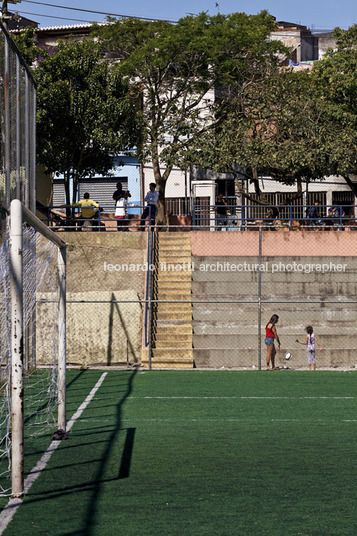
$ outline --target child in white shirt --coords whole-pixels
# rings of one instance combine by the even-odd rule
[[[305,340],[305,342],[301,342],[296,339],[296,342],[300,344],[306,345],[307,349],[307,353],[308,367],[311,371],[313,365],[313,370],[316,370],[316,364],[315,345],[316,342],[319,346],[320,351],[324,350],[323,349],[320,344],[316,336],[313,331],[313,326],[307,326],[306,328],[307,334]]]

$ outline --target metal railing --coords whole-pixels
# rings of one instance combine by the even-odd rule
[[[147,246],[147,269],[145,287],[145,304],[144,321],[145,343],[145,347],[148,347],[149,351],[149,365],[151,362],[152,327],[152,317],[153,311],[152,312],[154,281],[154,270],[151,268],[155,266],[155,240],[156,238],[155,233],[149,221],[149,228]]]
[[[230,205],[223,208],[223,212],[217,213],[217,208],[222,210],[222,206],[210,205],[203,208],[199,206],[195,205],[193,209],[192,229],[197,230],[239,230],[244,231],[249,229],[262,227],[267,230],[271,229],[284,228],[291,230],[295,230],[302,226],[312,229],[327,229],[332,228],[342,230],[347,227],[356,227],[355,209],[355,205],[319,205],[315,214],[308,213],[312,209],[316,209],[315,205],[294,205],[268,206],[260,207],[265,209],[266,215],[262,217],[254,217],[251,212],[257,209],[257,205]],[[269,215],[269,211],[278,209],[278,214],[275,216]]]
[[[134,205],[128,204],[127,211],[125,217],[119,220],[114,216],[110,216],[116,212],[114,206],[106,207],[101,207],[98,209],[94,205],[93,207],[96,211],[92,217],[82,217],[80,208],[76,207],[72,207],[66,212],[63,205],[57,206],[37,206],[37,210],[42,214],[43,221],[54,231],[76,231],[81,230],[88,222],[94,231],[105,231],[108,223],[113,223],[112,227],[117,228],[122,231],[127,231],[131,228],[145,227],[146,224],[141,223],[141,218],[134,218],[145,209],[144,205]],[[121,223],[119,228],[118,221]],[[84,207],[87,209],[92,207]]]
[[[228,205],[224,207],[226,214],[216,211],[223,206],[209,205],[203,207],[195,204],[192,208],[192,221],[186,224],[168,225],[160,225],[161,229],[203,230],[238,231],[244,231],[261,227],[266,230],[270,230],[282,228],[292,230],[296,230],[302,227],[315,230],[329,229],[342,230],[346,228],[357,228],[355,213],[356,205],[319,205],[317,215],[309,215],[309,210],[316,208],[315,205],[268,205],[264,206],[250,205]],[[80,231],[89,224],[94,231],[118,230],[122,232],[133,230],[144,230],[150,227],[151,215],[144,221],[140,216],[145,207],[141,205],[128,205],[125,217],[119,220],[113,216],[113,207],[100,207],[92,217],[82,218],[79,209],[72,209],[69,217],[63,210],[63,206],[36,207],[38,211],[42,213],[42,219],[54,231]],[[268,215],[270,210],[278,209],[279,214],[275,216]],[[258,217],[253,213],[264,210],[266,214]]]

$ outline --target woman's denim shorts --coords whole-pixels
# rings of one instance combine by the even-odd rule
[[[267,346],[272,345],[274,345],[274,338],[272,337],[265,337],[265,343]]]

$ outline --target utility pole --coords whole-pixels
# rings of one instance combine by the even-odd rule
[[[8,9],[8,3],[16,4],[17,3],[21,2],[21,0],[2,0],[1,19],[2,22],[6,30],[7,28],[8,30],[8,21],[13,19],[14,15],[14,14],[9,12]]]
[[[8,15],[7,4],[7,0],[2,0],[1,19],[2,22],[6,29],[8,29],[7,18],[8,20],[9,13]]]

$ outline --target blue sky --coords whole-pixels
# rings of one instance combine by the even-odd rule
[[[205,10],[212,15],[218,12],[226,14],[239,11],[254,15],[265,8],[280,21],[287,21],[302,24],[314,29],[323,29],[330,30],[337,26],[346,29],[357,22],[357,0],[300,0],[296,2],[291,2],[287,0],[242,0],[238,1],[228,0],[182,0],[178,1],[162,0],[154,0],[150,2],[142,0],[132,0],[128,3],[111,0],[59,0],[22,0],[22,2],[8,5],[10,11],[17,11],[24,16],[38,22],[41,27],[48,26],[74,24],[86,21],[105,21],[105,15],[70,9],[64,9],[64,7],[77,8],[75,9],[98,11],[120,15],[134,16],[148,18],[159,18],[173,21],[190,13],[197,14]],[[53,5],[62,7],[51,7]]]

